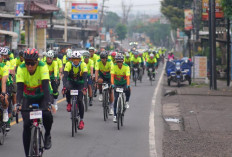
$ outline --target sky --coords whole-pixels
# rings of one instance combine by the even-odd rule
[[[133,4],[132,11],[131,9],[131,13],[135,14],[139,13],[142,14],[146,14],[155,15],[160,14],[160,5],[161,7],[160,1],[162,0],[123,0],[126,5]],[[110,11],[116,12],[118,15],[122,15],[122,8],[121,6],[122,0],[105,0],[105,6],[109,7],[105,10]],[[89,2],[93,1],[98,2],[99,8],[101,8],[103,0],[68,0],[66,1],[79,2]],[[64,8],[64,0],[60,0],[62,8]]]

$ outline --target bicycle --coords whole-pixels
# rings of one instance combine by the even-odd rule
[[[31,134],[29,150],[29,157],[42,157],[43,153],[45,148],[44,147],[45,140],[43,136],[43,126],[42,111],[49,111],[48,109],[44,110],[39,109],[39,104],[33,104],[29,106],[29,109],[17,109],[17,111],[26,112],[29,112],[30,116],[31,124]],[[18,112],[16,114],[16,123],[18,123]]]
[[[6,122],[3,122],[3,110],[5,109],[2,108],[2,104],[0,107],[0,145],[3,145],[5,140],[6,134],[7,136],[6,127]]]
[[[117,103],[117,107],[116,111],[117,117],[117,127],[119,131],[121,126],[122,128],[124,121],[125,105],[125,96],[124,89],[122,88],[117,87],[115,90],[119,93],[119,95]]]
[[[151,85],[152,85],[153,81],[153,79],[156,78],[152,76],[155,74],[155,70],[153,73],[153,69],[150,67],[148,70],[148,74]]]
[[[77,129],[79,125],[80,120],[80,116],[77,102],[78,96],[78,90],[70,90],[71,99],[72,109],[71,107],[71,112],[72,128],[72,136],[73,138],[76,132],[77,134]]]
[[[110,90],[109,85],[108,83],[102,83],[103,95],[103,99],[102,103],[103,109],[103,114],[104,120],[105,122],[108,118],[109,110],[109,88]]]
[[[137,85],[138,73],[138,68],[134,67],[136,68],[133,68],[133,79],[135,83],[135,87]]]
[[[83,96],[83,99],[85,111],[86,113],[88,110],[88,104],[89,106],[88,99],[88,89],[86,95]]]

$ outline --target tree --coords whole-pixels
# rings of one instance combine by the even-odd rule
[[[184,30],[184,9],[192,8],[191,7],[191,3],[192,5],[193,0],[163,0],[161,3],[161,11],[166,18],[170,21],[172,29],[175,30],[178,28],[182,30]]]
[[[122,24],[118,24],[116,28],[116,33],[118,37],[119,40],[121,41],[126,38],[127,30],[127,29],[126,25]]]
[[[133,6],[133,5],[130,1],[130,5],[129,3],[128,8],[125,4],[123,0],[122,2],[122,7],[123,15],[122,22],[123,24],[127,24],[128,22],[128,16]]]
[[[107,28],[108,31],[110,29],[108,28],[112,28],[115,29],[117,25],[120,21],[120,18],[116,13],[112,12],[107,12],[107,13],[104,17],[103,22],[103,26]]]
[[[224,13],[226,17],[232,19],[232,6],[231,8],[232,4],[232,1],[230,0],[221,0],[221,4],[223,8]]]

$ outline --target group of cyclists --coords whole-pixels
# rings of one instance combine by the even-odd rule
[[[55,113],[58,109],[57,101],[59,94],[59,87],[62,81],[62,88],[61,93],[66,95],[67,106],[66,110],[70,113],[72,108],[70,90],[78,90],[78,107],[80,115],[80,122],[78,128],[80,130],[84,129],[84,112],[83,95],[88,95],[89,99],[89,106],[93,106],[93,97],[97,97],[97,89],[99,92],[99,101],[103,101],[102,94],[102,84],[107,82],[110,86],[109,95],[110,109],[108,114],[113,115],[113,122],[117,123],[116,113],[118,94],[114,89],[118,87],[123,87],[126,97],[125,108],[129,109],[129,102],[131,93],[130,82],[130,77],[131,73],[135,67],[144,72],[145,68],[152,68],[154,72],[158,67],[158,62],[164,55],[166,50],[163,48],[158,49],[140,50],[134,48],[129,51],[114,51],[108,52],[104,50],[98,51],[93,47],[91,47],[87,50],[77,50],[67,49],[65,54],[62,59],[58,59],[59,50],[49,50],[43,53],[41,58],[38,51],[33,48],[29,48],[24,51],[20,51],[18,57],[14,59],[14,54],[6,47],[0,47],[0,63],[1,93],[0,98],[3,109],[3,120],[7,125],[7,131],[10,131],[10,124],[12,115],[17,112],[17,108],[26,109],[32,104],[39,104],[40,108],[48,111],[43,111],[43,123],[45,130],[45,140],[44,149],[51,149],[51,136],[50,132],[52,127],[53,119],[52,112]],[[30,123],[29,112],[22,112],[23,124],[23,143],[26,156],[28,155],[30,143]]]

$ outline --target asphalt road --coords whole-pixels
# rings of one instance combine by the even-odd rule
[[[85,126],[84,130],[78,132],[75,137],[71,137],[71,125],[70,114],[66,110],[66,101],[60,100],[59,109],[54,116],[54,121],[51,134],[52,136],[52,149],[45,151],[44,156],[51,157],[120,157],[150,157],[149,134],[149,119],[151,106],[152,102],[156,101],[154,121],[155,125],[155,140],[157,156],[162,156],[162,119],[160,115],[161,110],[160,105],[161,94],[162,90],[158,88],[158,94],[157,99],[153,97],[156,86],[161,73],[162,68],[159,68],[157,76],[152,87],[146,75],[144,75],[142,84],[140,83],[135,87],[133,82],[131,82],[132,92],[130,102],[130,107],[125,114],[124,125],[121,130],[117,130],[117,125],[112,120],[112,116],[104,123],[101,104],[98,100],[98,97],[94,99],[94,104],[85,114],[84,123],[85,121]],[[0,157],[20,157],[24,156],[22,141],[22,121],[21,123],[12,125],[12,127],[5,140],[5,144],[0,147]]]

